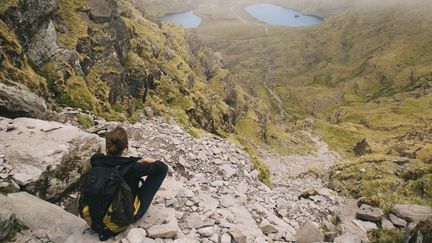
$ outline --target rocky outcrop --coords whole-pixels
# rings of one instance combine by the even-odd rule
[[[21,117],[29,117],[42,119],[47,116],[47,106],[44,100],[32,92],[25,86],[21,84],[14,82],[8,82],[4,83],[0,82],[0,116],[12,118]]]
[[[116,117],[135,116],[136,107],[143,108],[144,103],[158,112],[178,114],[178,119],[219,135],[224,135],[234,130],[235,103],[231,106],[224,102],[225,92],[216,93],[216,90],[223,90],[230,79],[227,71],[222,69],[220,61],[213,53],[197,36],[170,25],[160,25],[145,18],[131,1],[119,0],[112,1],[104,0],[70,1],[48,0],[24,0],[11,5],[0,17],[0,42],[7,40],[7,46],[17,45],[16,50],[12,55],[10,49],[5,53],[8,60],[13,64],[13,68],[5,69],[4,74],[8,79],[24,83],[46,97],[51,97],[53,101],[69,106],[78,107],[111,117],[113,112],[117,112]],[[211,79],[222,88],[218,89],[206,87]],[[198,84],[204,89],[195,89]],[[39,82],[33,82],[35,75]],[[18,73],[24,77],[17,79]],[[40,76],[33,73],[32,67]],[[0,65],[4,58],[0,56]],[[31,75],[27,74],[28,69]]]
[[[49,122],[28,118],[17,118],[13,120],[4,118],[0,118],[0,151],[4,152],[5,159],[13,168],[13,180],[26,190],[37,195],[42,198],[52,200],[56,199],[71,186],[77,183],[82,174],[89,166],[89,157],[100,149],[102,144],[101,139],[97,136],[86,133],[75,127],[69,126],[54,122]]]
[[[29,44],[28,49],[28,56],[32,62],[35,66],[40,67],[47,62],[55,59],[56,55],[60,54],[62,51],[64,52],[65,50],[61,50],[57,43],[57,35],[54,24],[51,20],[42,26],[37,31]]]
[[[384,211],[379,208],[375,208],[365,204],[364,204],[357,210],[356,214],[357,218],[366,220],[371,221],[379,221],[384,215]]]
[[[81,232],[85,229],[86,225],[85,221],[71,214],[66,212],[60,207],[40,199],[25,192],[21,192],[19,193],[13,193],[6,196],[0,195],[0,204],[3,210],[15,215],[17,219],[26,229],[17,234],[14,238],[14,242],[65,242],[74,232]]]
[[[8,25],[14,30],[22,41],[25,47],[29,44],[35,34],[44,23],[49,20],[48,16],[51,16],[57,8],[60,0],[23,0],[25,1],[20,1],[20,5],[12,7],[5,12],[3,18]]]
[[[107,1],[103,0],[87,0],[87,3],[90,8],[90,18],[97,23],[102,23],[109,22],[112,20],[114,11],[112,9],[109,5]]]

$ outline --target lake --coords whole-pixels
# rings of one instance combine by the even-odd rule
[[[163,22],[170,22],[174,24],[182,26],[185,28],[195,28],[199,26],[201,22],[201,18],[193,13],[193,11],[189,11],[185,12],[173,13],[162,16],[160,19]]]
[[[291,26],[295,27],[313,25],[321,23],[323,19],[318,17],[312,16],[302,15],[299,11],[285,8],[275,5],[262,3],[264,4],[256,4],[246,7],[245,9],[248,13],[256,18],[261,21],[271,24],[276,25]]]

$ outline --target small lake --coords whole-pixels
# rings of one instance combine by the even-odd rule
[[[179,25],[185,28],[195,28],[199,26],[201,22],[201,18],[193,13],[193,11],[189,11],[185,12],[173,13],[162,16],[160,19],[163,22],[170,22],[174,24]]]
[[[313,25],[321,23],[323,19],[313,16],[302,15],[299,11],[285,8],[283,7],[271,4],[255,4],[245,8],[246,11],[254,17],[261,21],[271,24],[276,25],[291,26],[295,27]]]

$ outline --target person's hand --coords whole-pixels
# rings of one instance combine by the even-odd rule
[[[139,162],[146,163],[152,163],[156,161],[155,159],[149,158],[144,158]]]

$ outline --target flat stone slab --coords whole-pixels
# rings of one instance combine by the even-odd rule
[[[396,214],[398,216],[402,218],[412,222],[416,222],[428,219],[428,218],[432,217],[432,208],[427,206],[418,205],[410,204],[403,205],[401,204],[397,204],[392,208],[392,212]]]
[[[375,223],[366,221],[358,220],[353,220],[353,224],[354,223],[364,230],[366,232],[373,230],[374,230],[378,229],[377,225]]]
[[[368,206],[370,205],[363,204],[356,212],[356,217],[359,219],[361,219],[369,221],[374,221],[374,222],[379,220],[384,216],[384,212],[382,209],[374,207]]]
[[[393,214],[390,214],[389,217],[390,220],[395,226],[400,227],[406,227],[407,225],[407,224],[406,220],[400,218]]]
[[[172,208],[166,208],[162,206],[155,207],[151,206],[142,219],[135,223],[135,225],[138,225],[143,228],[147,229],[147,236],[151,238],[173,238],[177,235],[178,229],[178,224],[177,219],[175,216],[175,210]]]
[[[381,222],[381,225],[382,229],[387,230],[394,230],[395,228],[395,227],[391,221],[387,219],[383,218]]]

